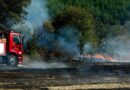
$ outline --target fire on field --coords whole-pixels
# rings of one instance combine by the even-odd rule
[[[99,54],[84,54],[76,58],[74,58],[74,60],[78,59],[76,60],[80,60],[83,61],[81,60],[88,62],[117,62],[117,60],[107,55]]]

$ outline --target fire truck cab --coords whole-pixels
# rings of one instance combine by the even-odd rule
[[[0,54],[1,60],[0,58],[0,63],[9,65],[10,66],[17,66],[18,64],[22,64],[23,62],[23,58],[22,53],[23,55],[22,48],[22,41],[19,33],[15,33],[11,31],[0,31]]]

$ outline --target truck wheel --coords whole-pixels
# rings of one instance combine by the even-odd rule
[[[11,56],[8,56],[7,65],[15,67],[17,67],[18,63],[17,57],[13,55],[9,55]]]

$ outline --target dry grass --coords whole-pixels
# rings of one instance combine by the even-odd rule
[[[112,89],[118,89],[122,88],[120,89],[127,88],[129,88],[130,90],[130,83],[112,83],[108,84],[92,84],[84,85],[80,85],[66,86],[58,86],[54,87],[56,86],[48,87],[49,90],[91,90],[98,89],[96,90],[107,89],[105,90]],[[124,89],[124,90],[125,90],[126,89]]]

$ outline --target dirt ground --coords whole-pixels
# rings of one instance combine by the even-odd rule
[[[0,90],[112,90],[130,90],[130,65],[128,64],[112,64],[108,63],[110,64],[89,64],[86,66],[82,66],[63,68],[51,68],[47,69],[33,68],[24,68],[20,67],[20,68],[9,68],[0,67]]]
[[[47,88],[50,90],[117,90],[118,89],[123,90],[127,90],[128,89],[129,90],[130,88],[130,83],[111,83],[109,84],[92,84],[80,85],[66,86],[55,86],[57,87],[53,86]]]

